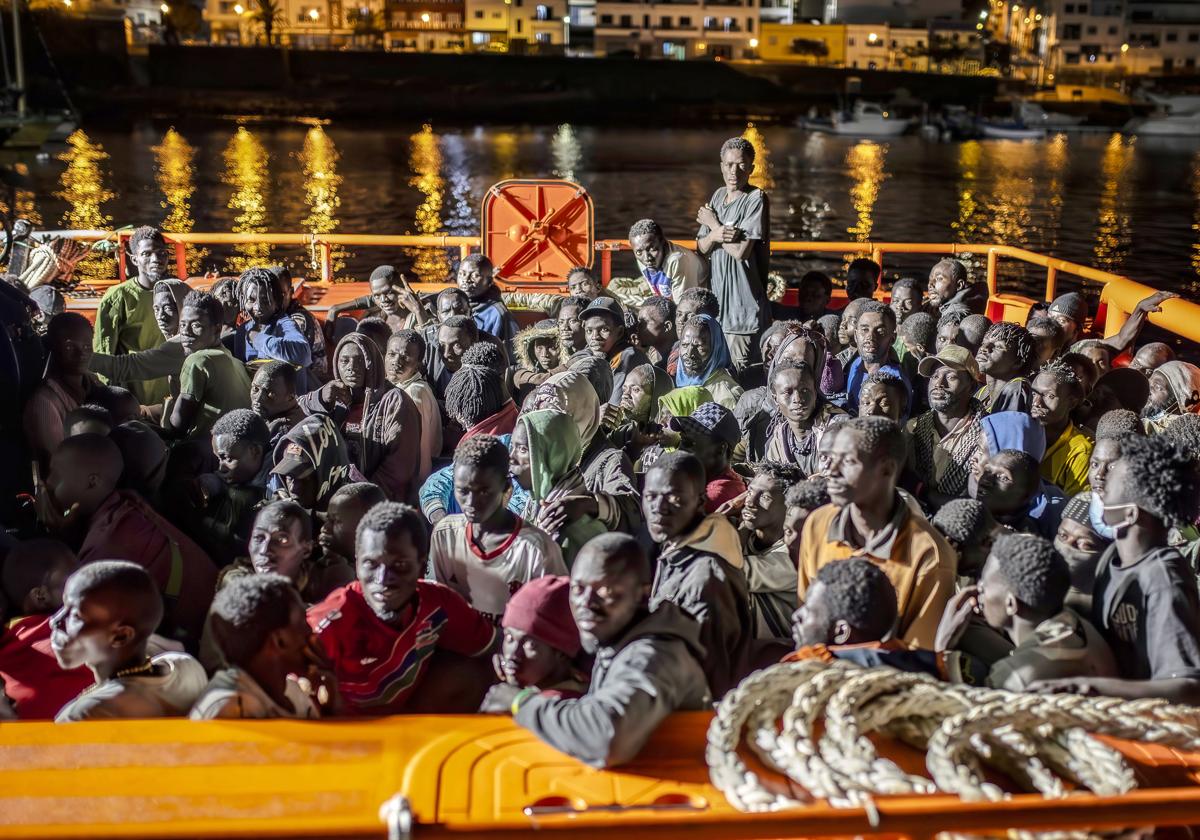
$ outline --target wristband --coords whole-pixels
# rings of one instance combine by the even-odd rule
[[[520,704],[528,698],[540,690],[535,687],[526,687],[519,691],[515,696],[510,707],[510,713],[514,718],[519,710]]]

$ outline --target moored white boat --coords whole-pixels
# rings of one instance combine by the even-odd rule
[[[1041,139],[1045,137],[1047,129],[1043,127],[1033,127],[1017,122],[1003,122],[979,121],[979,128],[984,138],[992,139],[1025,140]]]
[[[849,114],[835,113],[828,131],[839,135],[869,137],[892,137],[901,135],[910,127],[911,120],[894,116],[877,103],[859,101],[855,103],[853,112]]]
[[[1190,113],[1157,115],[1138,120],[1131,121],[1124,129],[1125,133],[1135,134],[1139,136],[1189,137],[1200,138],[1200,112]]]

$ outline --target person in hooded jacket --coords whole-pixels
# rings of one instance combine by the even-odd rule
[[[570,415],[557,410],[538,410],[522,415],[518,420],[510,442],[510,472],[518,484],[531,493],[521,517],[550,534],[562,549],[564,560],[569,568],[580,549],[591,538],[607,530],[603,524],[590,514],[571,519],[567,515],[572,506],[555,503],[587,496],[591,493],[584,480],[579,464],[583,448],[577,427]]]
[[[386,378],[383,358],[376,344],[368,337],[358,333],[350,333],[337,343],[334,354],[334,379],[317,390],[299,398],[299,403],[306,412],[327,414],[335,419],[346,442],[352,461],[367,480],[380,486],[392,501],[416,501],[420,460],[419,447],[411,444],[420,439],[420,415],[416,405],[403,389],[394,387]]]
[[[514,339],[514,351],[518,365],[513,372],[513,383],[516,389],[515,399],[519,404],[534,388],[564,369],[565,363],[557,323],[551,319],[533,325],[519,332]]]
[[[637,367],[627,375],[623,385],[620,405],[622,412],[620,423],[608,436],[613,445],[621,447],[636,470],[643,451],[658,441],[662,428],[658,421],[660,400],[673,389],[674,383],[669,374],[661,368],[648,364]]]
[[[675,605],[700,623],[700,641],[707,653],[702,662],[714,699],[735,686],[750,669],[754,628],[740,539],[731,523],[721,515],[704,515],[705,485],[704,468],[694,456],[680,451],[663,455],[647,473],[643,497],[643,508],[650,537],[660,548],[650,603],[652,611],[667,602]]]
[[[556,409],[569,414],[575,422],[584,449],[579,461],[584,480],[591,494],[569,500],[561,499],[548,507],[546,515],[552,517],[557,513],[551,507],[562,507],[567,522],[587,515],[600,521],[610,530],[631,532],[641,525],[640,502],[634,482],[633,465],[622,450],[615,445],[600,424],[601,406],[595,390],[584,375],[570,370],[554,375],[538,387],[531,399],[529,410]]]
[[[515,722],[558,750],[596,768],[613,767],[633,761],[660,724],[673,711],[708,709],[711,699],[700,662],[706,655],[699,641],[699,625],[672,602],[649,605],[652,571],[648,558],[635,539],[627,535],[610,533],[596,537],[582,550],[572,571],[569,600],[584,650],[594,655],[594,664],[586,695],[573,699],[532,686],[521,688],[504,682],[490,688],[481,708],[484,712],[512,714]]]

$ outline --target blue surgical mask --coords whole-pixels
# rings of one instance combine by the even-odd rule
[[[1098,493],[1092,491],[1090,500],[1088,513],[1091,526],[1100,536],[1107,540],[1116,540],[1116,529],[1105,522],[1103,517],[1104,509],[1103,501]]]

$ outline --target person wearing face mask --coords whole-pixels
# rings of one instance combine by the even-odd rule
[[[1142,414],[1147,430],[1150,434],[1162,432],[1176,417],[1189,413],[1200,413],[1200,368],[1186,362],[1170,361],[1161,365],[1149,375],[1150,395]]]
[[[1066,605],[1083,614],[1090,615],[1095,574],[1100,558],[1112,541],[1101,534],[1091,525],[1089,513],[1091,500],[1096,493],[1087,490],[1070,499],[1065,507],[1054,541],[1054,547],[1067,563],[1070,573],[1070,588],[1066,597]]]
[[[1180,446],[1167,438],[1127,438],[1121,441],[1121,456],[1111,465],[1101,492],[1104,522],[1114,529],[1115,540],[1099,560],[1093,593],[1092,620],[1114,650],[1120,678],[1079,677],[1036,684],[1041,690],[1130,698],[1157,698],[1190,705],[1200,704],[1200,596],[1195,575],[1178,550],[1166,544],[1170,527],[1195,520],[1200,492],[1200,477],[1195,460]]]
[[[948,603],[939,626],[935,648],[939,653],[954,649],[974,615],[981,615],[990,627],[1004,634],[1015,645],[1007,655],[993,663],[987,676],[987,686],[1012,691],[1026,691],[1035,682],[1067,678],[1108,678],[1117,676],[1117,667],[1107,643],[1091,624],[1063,606],[1071,581],[1067,565],[1048,541],[1028,534],[1005,534],[998,537],[984,565],[978,586],[965,587]]]
[[[362,334],[351,333],[338,342],[334,352],[334,379],[319,389],[300,398],[299,403],[306,412],[327,414],[337,422],[348,447],[351,461],[366,479],[380,486],[391,500],[415,501],[419,485],[420,451],[419,445],[421,422],[417,406],[403,389],[393,386],[385,377],[383,357],[375,343]]]

